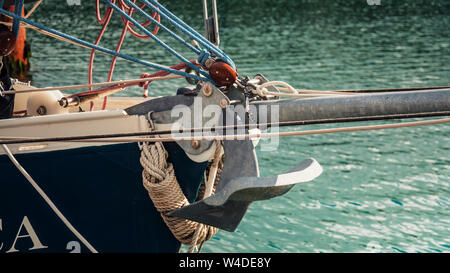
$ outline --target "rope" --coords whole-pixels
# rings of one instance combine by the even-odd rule
[[[200,140],[214,141],[237,140],[260,138],[265,138],[289,136],[311,135],[346,132],[361,131],[376,130],[411,127],[450,123],[450,118],[446,118],[444,119],[440,119],[412,122],[407,122],[395,124],[390,124],[366,126],[324,129],[301,131],[282,132],[270,133],[254,133],[234,135],[213,135],[184,137],[168,137],[164,138],[156,137],[145,138],[129,137],[124,137],[120,136],[116,138],[105,136],[96,137],[91,138],[90,136],[70,137],[63,137],[50,139],[46,138],[34,138],[8,137],[0,136],[0,144],[30,143],[34,142],[53,141],[82,142],[93,143],[119,143],[142,142],[148,142],[152,143],[157,142],[168,142]],[[143,135],[141,132],[139,135]]]
[[[180,71],[172,69],[166,66],[142,60],[131,56],[120,53],[114,51],[82,40],[71,36],[53,29],[29,20],[15,14],[7,11],[3,9],[0,9],[0,13],[12,18],[17,19],[28,25],[34,26],[31,28],[34,29],[38,28],[42,32],[47,35],[85,48],[94,49],[105,54],[119,57],[131,62],[134,62],[140,64],[159,70],[165,70],[180,76],[192,78],[196,80],[205,81],[210,81],[210,79],[198,76]]]
[[[423,90],[440,89],[446,89],[450,88],[450,86],[425,86],[421,87],[412,87],[392,88],[372,89],[366,89],[346,90],[341,90],[323,91],[326,92],[345,92],[343,93],[352,92],[364,93],[379,92],[390,92],[411,91],[419,91]],[[300,90],[303,91],[313,91],[311,90]]]
[[[97,45],[99,44],[103,36],[112,16],[113,10],[109,5],[106,11],[104,17],[101,17],[100,12],[100,4],[98,0],[96,2],[96,14],[98,22],[103,25],[101,30],[94,44]],[[135,32],[131,27],[128,20],[122,17],[124,25],[119,41],[116,47],[115,52],[119,52],[121,48],[125,38],[126,33],[130,32],[133,36],[144,39],[150,38],[147,36],[143,36]],[[91,85],[93,80],[92,81],[93,64],[96,50],[92,48],[89,62],[89,66],[88,81]],[[107,80],[109,83],[112,79],[117,59],[117,56],[113,56],[110,66]],[[118,0],[118,5],[121,10],[128,13],[131,18],[133,11],[133,9],[125,5],[122,0]],[[102,110],[105,110],[108,98],[108,96],[105,96],[103,101]],[[154,11],[153,18],[157,17],[156,21],[159,22],[160,18]],[[153,32],[154,36],[158,32],[159,28],[158,25]],[[94,107],[94,102],[91,100],[90,109],[92,111]],[[151,21],[148,21],[140,25],[145,26],[151,23]],[[90,89],[91,93],[93,91],[91,87]]]
[[[207,198],[215,193],[216,186],[218,185],[223,168],[223,164],[224,158],[223,149],[220,143],[220,141],[216,141],[216,148],[213,161],[209,166],[205,172],[204,178],[204,182],[199,189],[198,196],[197,200],[201,200]],[[201,230],[208,227],[203,224],[199,224],[196,231],[194,235],[194,239],[188,251],[190,253],[194,252],[194,250],[197,244]],[[205,241],[201,242],[198,251],[199,253],[204,242]],[[217,229],[214,230],[214,234],[217,233]],[[208,178],[206,181],[206,176]]]
[[[19,163],[6,145],[1,145],[11,161],[16,167],[24,176],[27,180],[35,189],[44,200],[61,220],[66,226],[92,253],[98,253],[94,247],[79,233],[61,212],[50,199],[23,167]]]
[[[287,83],[282,81],[271,81],[257,86],[252,91],[254,94],[263,97],[270,95],[278,97],[292,97],[296,98],[309,97],[325,96],[342,95],[358,95],[358,93],[351,93],[331,91],[304,90],[296,89]],[[277,84],[285,87],[278,90],[285,91],[289,91],[289,93],[268,91],[266,87],[272,86],[276,86]]]
[[[361,95],[361,93],[351,92],[332,91],[327,91],[313,90],[297,89],[295,90],[299,93],[310,94],[335,95]],[[289,91],[289,89],[287,88],[277,88],[281,91]]]
[[[81,85],[62,86],[58,87],[37,88],[22,90],[15,90],[5,91],[4,94],[8,94],[27,93],[47,91],[62,90],[78,89],[83,88],[89,88],[91,91],[93,87],[113,86],[120,85],[121,88],[129,87],[134,85],[138,85],[144,88],[144,97],[148,97],[148,84],[154,81],[183,78],[183,76],[175,75],[169,75],[170,73],[163,70],[152,74],[143,73],[140,79],[134,79],[118,81],[111,81],[100,83],[93,83]],[[296,94],[297,97],[311,97],[335,95],[356,95],[359,93],[346,93],[342,92],[322,91],[304,90],[304,92],[310,94]],[[187,67],[184,63],[180,63],[169,68],[176,70],[180,70]],[[262,92],[270,92],[262,95],[264,96],[271,94],[277,96],[282,96],[286,95],[288,96],[291,94],[265,91]],[[198,65],[198,64],[194,59],[191,63]],[[94,90],[89,92],[95,92]]]
[[[161,71],[151,74],[144,73],[139,77],[143,78],[160,77],[169,75],[170,73],[166,71],[162,70]],[[148,82],[143,82],[138,85],[141,87],[143,87],[144,93],[143,92],[143,97],[146,98],[148,97],[148,88],[149,84],[153,81],[146,81]],[[169,68],[179,70],[187,68],[187,66],[186,64],[182,62],[182,63],[172,66]],[[192,60],[191,63],[198,66],[199,65],[196,60]]]
[[[28,19],[30,15],[31,17],[31,15],[37,8],[42,2],[44,0],[41,0],[37,1],[34,5],[28,12],[25,16],[22,16],[27,19],[27,17]]]
[[[187,129],[181,128],[177,131],[165,130],[146,132],[109,134],[95,135],[83,135],[67,137],[33,137],[11,136],[0,136],[0,144],[16,144],[27,143],[50,142],[141,142],[142,139],[126,139],[126,137],[165,135],[169,135],[175,133],[191,133],[214,132],[240,129],[263,128],[267,128],[293,126],[300,126],[316,124],[338,123],[343,122],[369,121],[391,119],[428,117],[439,116],[450,116],[450,111],[444,111],[442,112],[437,112],[421,113],[397,115],[390,115],[374,116],[345,118],[327,119],[296,121],[291,121],[267,123],[244,124],[240,124],[225,126],[220,126],[201,128],[191,128]],[[437,119],[439,120],[429,120],[427,124],[412,124],[416,126],[437,124],[450,122],[448,118],[447,120]],[[321,132],[301,131],[304,132],[311,132],[311,134],[318,134]],[[160,141],[169,141],[170,139],[164,140],[159,138]],[[228,135],[231,139],[234,135]],[[155,139],[150,137],[149,141]],[[352,128],[356,128],[354,131],[359,127],[349,127]],[[172,141],[176,141],[174,138]]]
[[[68,90],[95,87],[113,86],[123,88],[132,86],[151,81],[156,81],[172,79],[176,79],[183,78],[183,76],[175,75],[164,76],[156,77],[150,76],[148,77],[137,79],[125,80],[108,82],[88,84],[77,85],[63,86],[55,87],[39,88],[35,88],[19,90],[13,90],[5,91],[2,93],[7,94],[29,93],[38,92],[48,91],[61,90]]]
[[[24,0],[15,0],[14,9],[14,11],[15,15],[19,17],[22,15],[23,8],[24,4]],[[12,32],[15,34],[16,38],[17,38],[19,34],[20,24],[20,19],[19,19],[16,17],[13,19]]]
[[[201,54],[199,54],[199,59],[204,60],[203,55],[206,52],[211,52],[231,66],[236,71],[236,66],[229,56],[228,56],[218,47],[205,38],[204,36],[200,34],[168,10],[162,5],[155,0],[140,0],[144,3],[154,11],[161,15],[161,17],[169,22],[173,26],[182,32],[201,45],[206,48],[202,50]],[[204,62],[199,62],[204,65]],[[130,0],[125,0],[128,2]]]
[[[208,73],[204,71],[199,69],[194,65],[187,59],[172,48],[165,43],[165,42],[158,38],[145,28],[143,27],[130,16],[123,11],[116,5],[110,1],[108,0],[104,0],[109,6],[119,13],[138,28],[148,35],[156,42],[162,47],[180,60],[185,63],[189,66],[194,70],[197,71],[202,74],[206,77],[209,77]],[[132,8],[134,8],[140,12],[142,11],[141,9],[129,1],[126,2],[134,7]],[[152,17],[147,17],[148,15],[147,14],[146,18],[150,18]],[[157,10],[154,11],[159,13]]]
[[[216,228],[188,220],[167,216],[166,213],[189,205],[190,204],[179,185],[175,175],[172,163],[167,162],[168,154],[161,142],[157,142],[153,144],[145,142],[139,145],[141,150],[141,157],[140,162],[143,168],[143,184],[155,206],[166,224],[173,234],[182,244],[190,246],[190,253],[194,250],[195,246],[200,245],[211,238],[217,233],[218,229]],[[222,146],[217,141],[216,150],[216,155],[220,153]],[[212,163],[218,165],[217,161],[219,157],[217,156]],[[214,192],[214,188],[210,192]]]
[[[347,90],[334,90],[326,91],[312,90],[296,89],[287,83],[282,81],[271,81],[255,87],[254,91],[252,89],[253,94],[258,95],[262,97],[269,95],[280,97],[291,97],[295,98],[310,97],[324,96],[339,95],[365,95],[365,93],[379,92],[400,91],[414,91],[436,89],[443,89],[450,88],[450,86],[423,87],[402,88],[384,89],[369,89]],[[266,87],[280,85],[284,87],[277,89],[283,91],[287,91],[290,93],[268,91]]]

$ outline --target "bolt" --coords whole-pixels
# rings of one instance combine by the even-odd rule
[[[205,85],[203,88],[203,94],[207,97],[211,96],[213,92],[213,91],[210,85]]]
[[[45,107],[44,106],[40,106],[37,110],[37,113],[40,115],[46,115],[47,111]]]
[[[192,140],[191,143],[192,148],[197,149],[199,148],[200,144],[201,143],[197,140]]]
[[[220,100],[220,104],[219,102],[221,108],[223,108],[223,109],[227,107],[228,103],[226,99],[224,99]]]

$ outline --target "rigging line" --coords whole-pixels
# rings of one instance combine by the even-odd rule
[[[149,20],[156,24],[158,26],[162,29],[166,31],[174,38],[183,44],[197,54],[200,54],[201,50],[193,46],[175,33],[163,25],[151,16],[149,15],[140,8],[135,4],[128,0],[125,0],[128,4],[132,6],[140,13]]]
[[[212,141],[241,140],[259,138],[265,138],[289,136],[312,135],[347,132],[377,130],[397,128],[413,127],[420,126],[450,123],[450,118],[445,119],[431,120],[426,121],[412,122],[396,124],[389,124],[368,126],[352,127],[340,128],[324,129],[304,131],[298,131],[270,133],[256,133],[236,135],[220,135],[216,136],[212,135],[211,136],[175,137],[160,138],[156,137],[150,138],[129,138],[84,140],[79,142],[110,143],[121,143],[144,142],[167,142],[203,140]]]
[[[147,1],[145,0],[139,0],[156,12],[160,14],[163,18],[167,20],[175,27],[176,27],[186,34],[190,36],[190,37],[209,49],[219,56],[225,53],[221,49],[217,47],[212,43],[191,27],[171,12],[158,2],[154,0]]]
[[[330,92],[326,93],[327,91],[323,92],[325,93],[319,92],[307,92],[298,94],[298,93],[275,92],[270,91],[264,91],[261,93],[257,95],[259,95],[264,97],[268,95],[279,97],[301,98],[306,97],[319,97],[324,96],[322,97],[335,96],[348,96],[361,95],[358,93],[344,93],[342,92],[338,93],[334,92]]]
[[[77,46],[96,51],[90,47],[62,37],[49,32],[32,25],[25,22],[21,22],[21,28],[29,28],[42,34],[51,37]],[[13,23],[7,22],[0,22],[0,24],[2,24],[11,27]],[[2,14],[8,18],[13,19],[13,17],[6,14]],[[110,56],[112,55],[101,51],[99,52],[101,53]],[[1,14],[1,9],[0,12]],[[23,17],[26,18],[28,17]]]
[[[297,89],[295,90],[299,93],[306,94],[324,94],[347,95],[360,95],[361,93],[352,92],[338,91],[331,91],[311,90]],[[283,91],[289,91],[289,89],[287,88],[281,88],[277,87],[278,90]]]
[[[38,28],[25,22],[21,22],[21,27],[26,27],[45,35],[62,41],[84,48],[88,49],[92,49],[91,48],[87,46],[64,38],[51,33]],[[2,24],[8,26],[12,26],[12,23],[6,22],[0,22],[0,24]],[[12,19],[12,17],[5,14],[2,14],[11,19]],[[111,55],[104,52],[99,52],[107,55]],[[1,14],[1,9],[0,12]]]
[[[128,87],[133,85],[139,83],[147,81],[154,81],[170,79],[174,79],[183,78],[183,76],[173,75],[169,76],[153,77],[144,78],[137,80],[127,80],[112,82],[97,83],[82,85],[66,86],[56,87],[42,88],[38,88],[23,90],[13,90],[5,91],[4,94],[28,93],[33,92],[38,92],[59,90],[63,90],[83,88],[89,88],[101,86],[105,86],[124,85],[119,87]],[[351,94],[343,92],[339,93],[335,92],[323,91],[309,91],[304,94],[298,94],[282,93],[267,91],[264,93],[267,95],[272,95],[282,97],[312,97],[321,96],[344,95],[358,95],[358,93],[351,93]]]
[[[309,90],[297,89],[298,92],[306,92],[313,91],[318,92],[316,91],[323,92],[338,92],[351,93],[356,92],[360,93],[379,92],[389,92],[410,91],[426,90],[441,89],[446,89],[450,88],[450,86],[429,86],[427,87],[415,87],[395,88],[371,89],[365,89],[345,90],[333,90],[325,91],[313,90]],[[288,89],[284,88],[277,88],[280,90],[284,91],[288,91]]]
[[[211,82],[209,78],[200,77],[195,75],[172,69],[169,67],[162,65],[146,61],[127,55],[120,53],[114,51],[82,40],[63,33],[48,27],[39,24],[12,13],[3,9],[0,9],[0,13],[2,13],[14,18],[22,21],[37,28],[41,29],[54,35],[56,35],[69,40],[75,43],[80,44],[91,49],[95,49],[106,54],[119,57],[131,62],[133,62],[147,66],[155,69],[168,71],[174,74],[180,75],[186,77],[192,78],[201,81]]]
[[[169,21],[172,25],[179,29],[193,39],[212,52],[217,56],[221,58],[235,69],[235,65],[233,61],[219,48],[213,44],[200,34],[180,19],[168,10],[162,5],[158,2],[153,0],[148,1],[144,0],[140,0],[148,6],[153,10],[161,15],[165,19]]]
[[[260,85],[254,86],[256,87],[253,93],[257,94],[264,97],[264,96],[269,95],[281,97],[302,97],[309,96],[305,94],[314,94],[314,96],[319,96],[342,95],[358,95],[361,93],[349,93],[345,92],[327,91],[309,91],[296,89],[287,83],[282,81],[270,81]],[[291,93],[269,91],[266,87],[270,86],[275,87],[281,91],[288,91]],[[282,89],[275,86],[279,85],[285,86]]]
[[[34,4],[34,5],[28,12],[24,17],[25,18],[29,18],[30,15],[31,17],[31,15],[37,8],[42,2],[44,0],[40,0],[38,1]]]
[[[23,93],[42,92],[47,91],[64,90],[79,89],[93,87],[115,86],[122,87],[128,87],[127,84],[132,85],[141,83],[149,81],[158,81],[162,80],[175,79],[184,78],[183,76],[175,75],[170,75],[166,76],[154,77],[149,77],[137,79],[129,80],[115,81],[99,83],[87,84],[80,85],[62,86],[56,87],[38,88],[19,90],[10,90],[2,92],[4,94],[16,94]]]
[[[107,19],[107,15],[109,11],[108,10],[111,8],[107,8],[107,12],[106,10],[105,15],[102,17],[101,18],[99,0],[96,0],[96,13],[97,21],[98,23],[103,24],[105,23]]]
[[[97,10],[96,11],[97,21],[102,24],[101,30],[96,39],[94,43],[95,45],[99,45],[100,42],[108,26],[113,13],[112,9],[108,7],[103,18],[101,18],[99,8],[99,3],[97,0],[96,5]],[[88,83],[91,84],[93,83],[93,72],[94,62],[96,50],[92,49],[91,50],[89,61],[88,72]],[[111,62],[107,82],[111,81],[113,74],[116,61],[117,57],[114,56]],[[119,53],[125,35],[127,26],[125,26],[123,30],[117,46],[115,51]],[[94,107],[94,101],[90,101],[90,111],[92,111]],[[103,104],[106,108],[107,96],[104,97]],[[93,91],[91,86],[88,91]]]
[[[66,226],[92,253],[98,253],[96,249],[79,233],[61,212],[50,199],[34,180],[24,168],[20,164],[14,156],[6,145],[1,145],[11,161],[15,166],[23,175],[45,201]]]
[[[130,33],[134,36],[138,38],[145,39],[149,39],[150,37],[143,34],[139,34],[138,32],[134,30],[132,25],[131,27],[130,24],[127,28]],[[129,7],[123,2],[125,0],[119,0],[118,4],[120,5],[122,9],[129,11],[130,15],[135,11]],[[156,18],[157,21],[160,22],[160,15],[155,12],[152,13],[152,19]],[[148,21],[142,23],[141,25],[145,27],[151,25],[152,21],[148,20]],[[155,35],[159,32],[159,26],[155,26],[155,27],[152,33]],[[124,19],[126,18],[121,17],[122,21],[126,24],[127,20]],[[142,9],[146,5],[141,5]],[[98,4],[100,0],[97,0]],[[134,4],[136,0],[133,0]],[[110,8],[109,5],[108,8]]]
[[[49,138],[37,137],[25,137],[15,136],[17,137],[0,136],[0,144],[17,144],[43,142],[57,142],[61,141],[72,142],[97,139],[142,136],[147,136],[164,135],[190,133],[205,132],[215,132],[233,129],[271,128],[276,127],[300,126],[318,124],[368,121],[381,120],[407,118],[446,116],[450,115],[450,111],[443,112],[435,112],[411,114],[393,115],[358,117],[347,118],[327,119],[316,120],[296,121],[270,123],[248,124],[240,124],[225,126],[220,126],[205,128],[181,128],[170,130],[163,130],[147,132],[110,134],[98,135],[70,136],[72,137],[53,137]]]
[[[106,3],[123,16],[129,21],[133,23],[133,24],[147,35],[149,36],[161,46],[179,59],[190,67],[204,76],[208,78],[209,78],[209,74],[208,74],[204,71],[200,70],[198,67],[194,65],[188,60],[183,56],[170,47],[160,39],[154,35],[144,27],[142,26],[135,20],[110,1],[108,0],[104,0]],[[140,11],[139,6],[138,8],[135,4],[134,7],[139,11]],[[133,4],[130,1],[129,4]]]
[[[114,10],[109,6],[107,6],[105,15],[102,19],[100,15],[99,4],[100,0],[96,0],[96,11],[97,21],[103,25],[99,34],[95,42],[96,46],[99,44],[108,26]],[[133,30],[130,26],[130,22],[122,17],[121,18],[124,24],[121,35],[116,47],[115,51],[119,52],[121,48],[126,35],[129,31],[134,37],[145,39],[150,37],[139,34]],[[92,77],[94,62],[95,54],[96,50],[91,50],[90,58],[89,63],[88,83],[91,84],[92,82]],[[109,83],[112,79],[117,59],[115,55],[111,61],[107,80]],[[133,13],[133,9],[126,7],[122,0],[119,0],[119,6],[128,12],[131,17]],[[103,98],[102,110],[105,110],[107,105],[108,95]],[[94,103],[95,102],[91,101],[90,106],[90,110],[92,111],[94,107]],[[154,36],[159,30],[158,25],[153,32]],[[140,25],[145,26],[151,23],[151,20]],[[158,22],[160,20],[158,15],[154,13],[153,17],[157,17]],[[92,88],[89,89],[92,91]]]
[[[254,85],[255,89],[251,91],[258,96],[264,97],[268,95],[279,97],[291,97],[296,98],[316,96],[325,96],[346,95],[358,95],[359,93],[332,92],[328,91],[308,91],[300,93],[298,89],[293,88],[292,86],[285,82],[281,81],[271,81],[258,85]],[[274,87],[280,85],[285,87],[277,90],[284,91],[289,91],[289,93],[283,92],[275,92],[267,90],[267,87],[272,86]]]
[[[16,16],[13,20],[12,32],[15,34],[16,38],[18,37],[19,33],[20,23],[20,19],[19,19],[21,15],[23,10],[24,0],[15,0],[14,11],[14,12],[17,17]]]

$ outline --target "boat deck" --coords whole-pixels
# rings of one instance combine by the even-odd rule
[[[137,97],[109,97],[108,100],[106,107],[106,110],[110,110],[125,109],[129,107],[133,106],[154,98],[150,97],[149,98]],[[95,100],[94,108],[95,112],[97,110],[101,110],[103,103],[103,98],[97,100]],[[89,103],[84,103],[86,104],[81,104],[81,108],[86,111],[90,109]],[[73,110],[79,110],[76,106]]]
[[[118,110],[118,109],[122,110],[141,103],[155,98],[155,97],[144,98],[142,97],[109,97],[107,103],[106,110]],[[76,112],[80,112],[80,106],[83,111],[89,111],[90,107],[90,103],[84,103],[79,106],[70,108],[69,112],[73,113]],[[97,111],[101,110],[103,103],[103,98],[93,101],[95,102],[93,111]],[[26,115],[26,111],[21,110],[14,113],[13,117],[23,117]]]

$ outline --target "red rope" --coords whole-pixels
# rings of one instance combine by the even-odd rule
[[[144,78],[157,77],[166,76],[170,74],[170,72],[162,70],[161,71],[151,74],[143,73],[140,77],[140,78]],[[144,97],[146,98],[148,95],[148,88],[149,84],[153,81],[146,81],[148,82],[139,83],[139,86],[144,88]],[[172,69],[178,70],[185,69],[187,66],[187,64],[183,62],[182,63],[169,67]],[[192,60],[191,63],[199,67],[201,67],[201,66],[196,60]]]
[[[89,91],[85,91],[70,95],[68,97],[82,96],[90,94],[100,94],[121,88],[125,88],[135,86],[143,87],[145,91],[144,96],[146,99],[147,97],[148,86],[153,80],[149,80],[145,82],[134,83],[130,83],[110,86],[94,90],[89,86]],[[144,79],[163,77],[172,73],[162,70],[152,74],[143,73],[140,78]],[[170,67],[171,69],[180,70],[186,68],[188,64],[182,63]],[[195,59],[190,62],[199,67],[202,67]],[[106,106],[104,103],[104,107]],[[110,82],[111,80],[107,81]]]
[[[103,25],[101,30],[95,42],[95,46],[99,44],[105,32],[114,11],[110,6],[107,7],[103,18],[100,13],[100,0],[96,0],[96,15],[98,23]],[[141,39],[147,39],[151,37],[143,35],[136,32],[133,28],[134,25],[121,15],[121,18],[124,24],[121,35],[115,50],[117,52],[119,52],[121,48],[125,38],[127,32],[130,32],[134,36]],[[93,77],[93,66],[95,55],[96,50],[92,49],[90,57],[88,76],[88,83],[92,85]],[[123,0],[117,0],[117,5],[122,11],[127,12],[130,17],[133,15],[134,9],[126,5]],[[107,80],[109,83],[112,79],[117,58],[117,56],[114,56],[111,62]],[[153,18],[160,22],[160,15],[153,11],[152,18]],[[103,111],[106,107],[108,96],[105,96],[103,102],[102,109]],[[151,24],[151,19],[141,24],[141,25],[145,27]],[[156,35],[159,30],[159,26],[156,26],[152,34]],[[91,112],[94,108],[94,102],[91,102],[90,107]],[[144,8],[145,4],[143,4],[139,7],[142,9]],[[116,4],[116,0],[112,0],[112,4]],[[92,87],[88,90],[93,92]],[[135,3],[135,0],[132,1]]]

